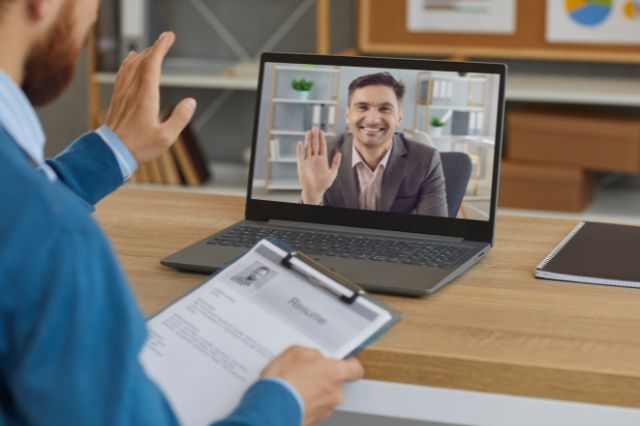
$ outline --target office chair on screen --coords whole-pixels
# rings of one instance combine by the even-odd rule
[[[447,204],[448,204],[448,216],[455,219],[459,210],[468,185],[472,170],[472,162],[470,157],[466,153],[460,152],[441,152],[440,154],[445,180]]]

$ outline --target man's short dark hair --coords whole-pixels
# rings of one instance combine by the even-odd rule
[[[393,90],[399,103],[401,103],[403,99],[405,91],[405,86],[401,81],[397,80],[388,72],[382,72],[378,73],[370,74],[358,77],[350,83],[348,90],[348,100],[350,104],[352,95],[355,90],[368,86],[377,85],[381,85],[389,87]]]

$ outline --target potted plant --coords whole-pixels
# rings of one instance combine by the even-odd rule
[[[435,137],[442,136],[442,132],[444,125],[445,127],[446,122],[439,118],[435,117],[431,119],[430,124],[430,130],[429,132],[431,136]]]
[[[299,79],[293,79],[291,85],[293,89],[297,91],[300,99],[303,100],[307,100],[309,96],[309,93],[312,88],[315,82],[311,80],[306,80],[304,77]]]

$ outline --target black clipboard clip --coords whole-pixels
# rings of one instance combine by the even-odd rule
[[[303,276],[310,283],[326,290],[338,298],[345,303],[349,304],[353,304],[360,295],[364,295],[365,291],[357,285],[307,256],[298,252],[290,252],[282,259],[281,264]],[[300,261],[348,290],[352,294],[346,295],[334,288],[334,285],[328,283],[314,276],[308,274],[292,263],[292,259],[296,259]]]

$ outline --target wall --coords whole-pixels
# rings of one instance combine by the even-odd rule
[[[55,102],[43,108],[36,110],[43,126],[47,140],[45,152],[48,157],[56,154],[88,129],[87,94],[87,55],[85,50],[77,62],[75,77],[67,91]]]

